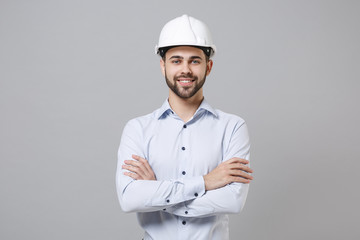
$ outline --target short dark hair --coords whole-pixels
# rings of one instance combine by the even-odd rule
[[[212,55],[213,49],[210,47],[205,47],[189,45],[189,46],[194,47],[201,49],[204,53],[206,58],[206,61],[209,61],[210,57],[211,53]],[[175,45],[177,46],[172,46],[159,48],[159,54],[164,61],[165,61],[165,55],[168,50],[175,47],[184,46],[182,45]]]

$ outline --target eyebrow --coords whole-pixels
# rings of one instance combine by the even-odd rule
[[[176,55],[172,56],[168,59],[170,60],[171,59],[184,59],[184,57]],[[188,58],[191,59],[201,59],[201,60],[203,59],[199,56],[192,56]]]

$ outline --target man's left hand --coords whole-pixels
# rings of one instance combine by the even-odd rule
[[[156,180],[155,174],[154,173],[152,169],[147,160],[141,157],[136,155],[132,155],[133,160],[125,160],[124,163],[126,164],[122,165],[122,168],[127,170],[131,172],[124,172],[124,175],[128,176],[136,180]]]

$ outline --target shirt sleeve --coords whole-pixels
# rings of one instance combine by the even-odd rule
[[[124,212],[147,212],[156,211],[199,197],[205,193],[205,186],[203,177],[199,176],[185,179],[179,179],[159,181],[139,180],[135,180],[123,174],[125,170],[121,168],[125,160],[131,159],[132,154],[135,154],[144,157],[145,155],[143,144],[144,144],[143,137],[142,128],[140,124],[134,120],[128,122],[123,131],[118,153],[118,162],[116,176],[116,185],[119,202]]]
[[[180,204],[172,207],[166,211],[179,216],[188,217],[204,217],[219,214],[238,213],[243,209],[249,189],[249,184],[237,183],[231,183],[221,188],[213,190],[207,191],[201,197],[188,201],[184,204]],[[242,159],[250,160],[250,143],[247,125],[243,122],[236,125],[230,140],[228,147],[224,156],[223,161],[228,160],[234,157],[244,158]]]

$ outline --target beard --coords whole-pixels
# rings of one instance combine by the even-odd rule
[[[206,74],[205,73],[204,78],[199,81],[198,82],[198,77],[191,74],[190,74],[175,76],[172,81],[169,80],[165,70],[165,76],[166,82],[168,86],[178,97],[186,99],[189,98],[193,97],[203,86],[205,82],[206,78]],[[177,83],[179,78],[190,78],[194,81],[192,86],[181,86]]]

